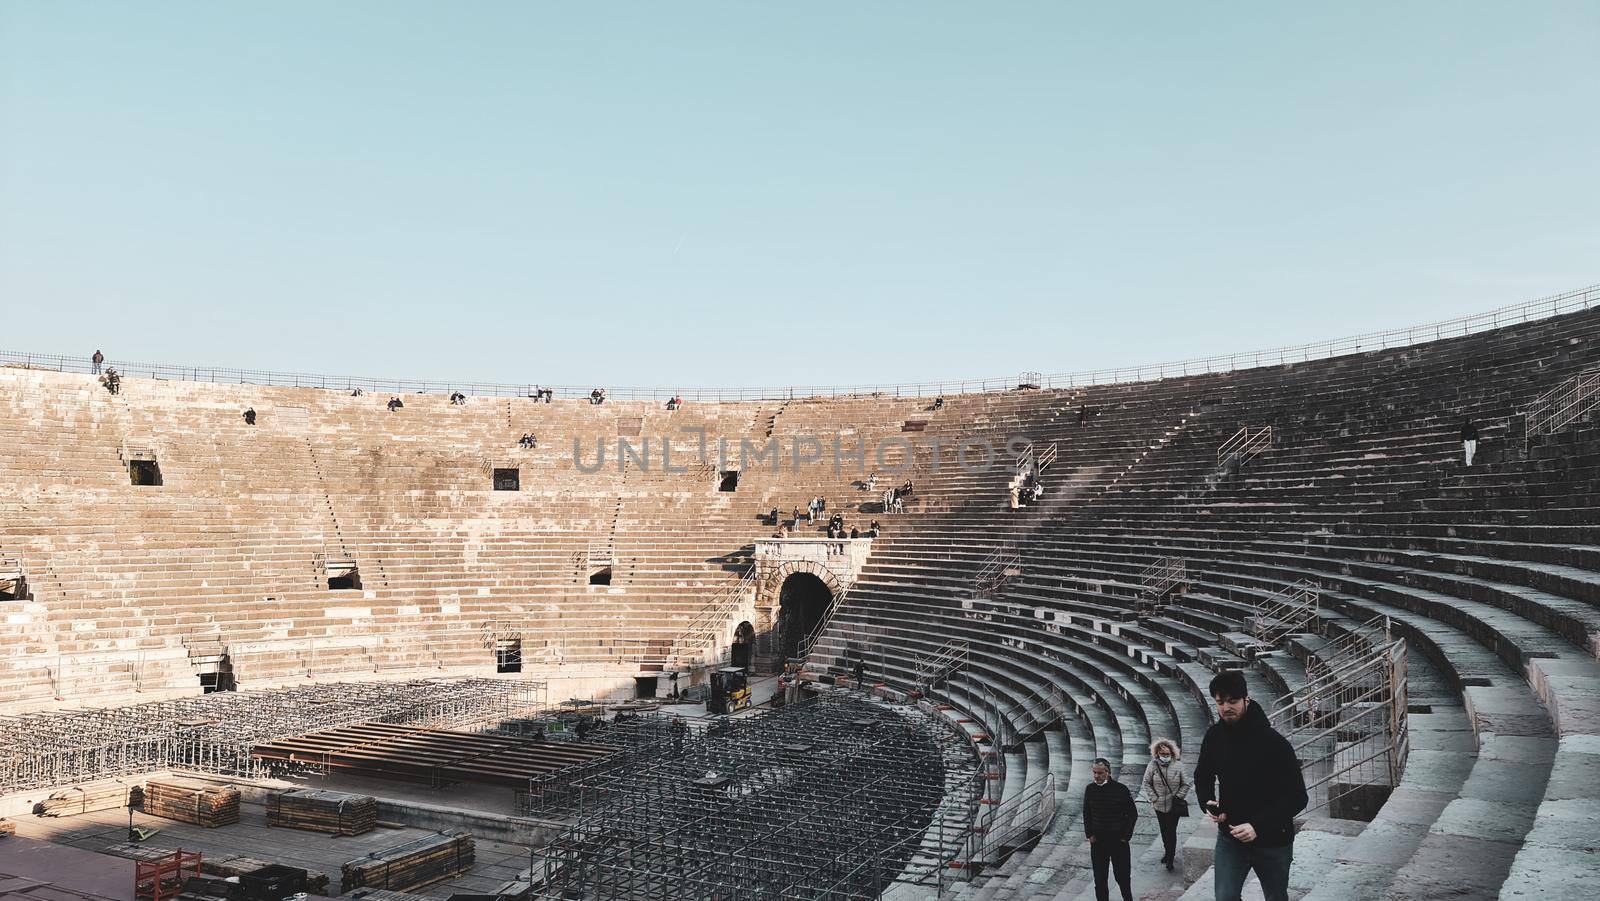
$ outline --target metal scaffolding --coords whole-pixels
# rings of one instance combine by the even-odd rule
[[[571,827],[547,847],[533,877],[535,899],[870,899],[894,881],[940,884],[965,871],[982,839],[974,827],[985,783],[973,746],[942,719],[924,708],[884,704],[837,692],[754,717],[718,721],[705,728],[689,729],[653,715],[592,736],[622,749],[626,765],[599,765],[529,789],[529,810],[548,814],[554,808],[574,815]]]
[[[531,714],[545,703],[545,682],[531,680],[466,679],[322,684],[265,692],[224,692],[121,707],[0,717],[0,796],[15,792],[164,769],[184,769],[220,775],[259,776],[261,763],[250,758],[253,745],[317,731],[364,722],[426,725],[441,728],[471,728],[497,725],[500,721]]]

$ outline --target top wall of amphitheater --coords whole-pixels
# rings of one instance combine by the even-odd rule
[[[1441,322],[1284,347],[1162,363],[1070,373],[1022,373],[1028,382],[1046,389],[1132,383],[1284,365],[1430,343],[1600,307],[1600,284],[1585,288]],[[526,397],[536,385],[342,376],[158,363],[140,363],[114,359],[109,362],[124,377],[229,384],[400,393],[444,394],[455,391],[475,396]],[[914,397],[1006,391],[1019,387],[1019,375],[994,378],[839,386],[788,386],[731,388],[607,387],[608,399],[663,401],[676,395],[695,401],[748,401],[883,394]],[[0,365],[67,372],[90,373],[93,366],[87,357],[0,350]],[[561,397],[586,397],[594,386],[542,385]]]

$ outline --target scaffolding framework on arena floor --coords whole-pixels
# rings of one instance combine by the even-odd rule
[[[758,716],[723,721],[687,733],[655,717],[627,727],[637,740],[632,765],[574,774],[561,793],[534,793],[574,814],[573,825],[546,849],[532,897],[539,899],[802,899],[828,901],[875,898],[893,882],[944,883],[969,862],[982,837],[973,827],[985,783],[972,745],[942,718],[923,708],[877,703],[841,692],[820,696]],[[630,739],[613,732],[596,738],[623,747]]]
[[[464,679],[324,684],[260,692],[223,692],[121,707],[0,717],[0,796],[19,791],[76,784],[103,778],[167,769],[246,777],[259,776],[262,764],[250,757],[255,744],[365,722],[425,725],[440,728],[471,728],[531,714],[545,705],[546,683],[532,680]]]

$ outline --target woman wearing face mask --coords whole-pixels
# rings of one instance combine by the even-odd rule
[[[1171,872],[1174,868],[1177,820],[1184,814],[1173,808],[1187,805],[1185,798],[1189,790],[1190,783],[1178,758],[1178,748],[1171,739],[1160,738],[1151,744],[1151,760],[1142,781],[1144,793],[1155,811],[1165,851],[1162,861]]]

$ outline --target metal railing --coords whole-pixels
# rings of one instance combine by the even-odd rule
[[[844,605],[849,594],[849,588],[843,588],[838,595],[826,608],[809,634],[801,638],[797,644],[796,657],[803,661],[808,659],[817,641],[825,629],[831,622],[836,612]]]
[[[1525,415],[1525,441],[1530,441],[1535,437],[1554,433],[1600,406],[1600,366],[1578,374],[1530,403]]]
[[[1142,570],[1138,577],[1141,595],[1148,598],[1162,598],[1175,586],[1187,580],[1187,560],[1173,556],[1164,556],[1153,562]]]
[[[1059,455],[1059,449],[1058,442],[1052,442],[1049,446],[1042,451],[1039,455],[1037,463],[1037,472],[1042,473],[1052,465],[1057,459]]]
[[[1241,467],[1255,456],[1269,448],[1272,444],[1273,432],[1272,426],[1268,425],[1252,431],[1249,426],[1243,426],[1217,449],[1217,465],[1224,468],[1236,462]]]
[[[974,586],[981,595],[991,596],[999,592],[1010,578],[1021,574],[1021,554],[1012,546],[1007,544],[995,550],[985,558],[974,578]]]
[[[1046,375],[1039,380],[1042,388],[1071,388],[1155,380],[1294,363],[1453,338],[1588,309],[1600,304],[1600,284],[1445,321],[1283,347],[1152,364]],[[528,384],[344,376],[160,363],[112,361],[123,377],[287,387],[402,394],[447,394],[455,390],[473,396],[528,397],[537,386]],[[819,397],[887,395],[921,397],[1016,390],[1016,377],[832,386],[777,386],[736,388],[608,387],[608,400],[664,400],[678,394],[688,401],[732,401]],[[89,356],[0,351],[0,363],[63,372],[92,373]],[[544,386],[563,398],[588,398],[592,386]]]
[[[1369,820],[1400,781],[1409,755],[1407,656],[1406,643],[1384,631],[1371,646],[1356,642],[1339,650],[1331,645],[1320,653],[1321,670],[1303,687],[1270,702],[1268,716],[1274,727],[1289,740],[1301,762],[1310,799],[1306,814],[1325,807],[1333,817]]]
[[[1047,773],[996,805],[986,805],[980,821],[981,839],[972,860],[986,868],[992,868],[1005,862],[1013,853],[1023,849],[1038,839],[1053,821],[1057,805],[1055,775]]]
[[[1249,633],[1260,641],[1270,645],[1277,645],[1286,635],[1315,630],[1319,617],[1320,586],[1303,579],[1259,603],[1260,611],[1248,619]]]
[[[969,645],[965,639],[954,639],[930,653],[918,655],[914,663],[915,682],[918,687],[927,690],[931,689],[936,683],[965,668],[969,661]]]
[[[673,640],[669,650],[667,662],[679,667],[686,656],[698,663],[705,663],[701,658],[710,648],[714,647],[722,625],[730,615],[741,606],[746,594],[756,581],[755,569],[751,567],[736,583],[722,590],[702,606],[686,629]]]

